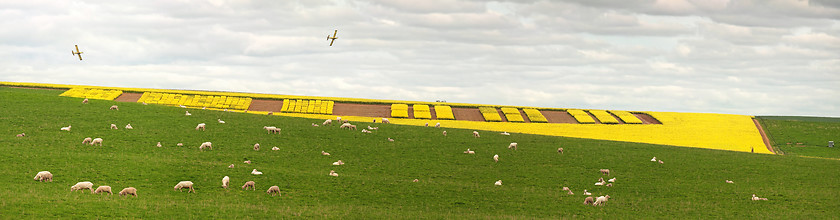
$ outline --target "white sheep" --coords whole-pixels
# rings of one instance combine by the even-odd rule
[[[329,174],[331,176],[335,176],[336,177],[339,175],[333,170],[331,170]]]
[[[204,123],[200,123],[196,126],[195,130],[198,130],[205,131],[206,127],[206,124]]]
[[[613,185],[613,183],[609,183],[605,185],[608,187],[612,187]]]
[[[499,180],[495,182],[496,187],[497,186],[501,186],[502,184],[502,180]]]
[[[499,134],[508,136],[511,134],[507,132],[503,132]]]
[[[182,144],[184,143],[177,143],[176,146],[180,146],[179,147],[184,145]]]
[[[79,182],[72,186],[71,187],[71,191],[79,190],[88,189],[93,193],[94,192],[93,185],[91,182]]]
[[[330,153],[323,151],[320,153],[324,156],[330,156]]]
[[[605,184],[605,182],[597,182],[593,185],[600,186],[606,185]]]
[[[362,132],[362,133],[366,133],[371,134],[372,132],[373,131],[363,129]]]
[[[734,182],[729,180],[725,180],[726,183],[734,183]]]
[[[336,121],[340,121],[343,119],[339,116],[337,116],[336,119]]]
[[[517,150],[518,143],[514,142],[512,143],[510,143],[509,147],[508,145],[508,149],[512,149],[511,148],[515,150]]]
[[[225,124],[226,122],[220,119],[218,119],[218,122],[221,124]]]
[[[274,148],[273,146],[271,150],[276,151],[281,149],[279,148],[275,146]]]
[[[586,205],[590,205],[594,204],[594,200],[593,197],[589,196],[591,197],[586,197],[583,204]]]
[[[256,152],[257,151],[261,148],[260,147],[259,143],[256,143],[253,148]]]
[[[133,196],[137,197],[136,190],[137,192],[137,189],[133,187],[127,187],[120,191],[119,194],[120,196],[129,195],[135,195]]]
[[[68,127],[63,127],[59,130],[64,131],[70,131],[70,130],[72,126],[66,126]]]
[[[331,119],[327,119],[321,124],[325,126],[327,125],[331,125],[332,124],[332,120]]]
[[[281,193],[279,187],[275,185],[276,186],[271,186],[266,192],[271,195],[273,196],[277,195],[281,195]]]
[[[112,105],[109,110],[119,110],[117,105]]]
[[[124,127],[127,129],[133,129],[133,127],[129,124],[128,124]]]
[[[201,150],[202,150],[206,148],[212,150],[212,143],[210,142],[205,142],[203,143],[199,146],[200,151]]]
[[[610,174],[610,170],[608,169],[600,169],[600,173],[601,171],[602,175],[606,175],[609,176]]]
[[[227,167],[229,168],[233,168],[236,166],[233,164],[231,164]]]
[[[473,135],[475,138],[479,138],[480,136],[478,132],[477,131],[473,131]]]
[[[98,186],[94,192],[96,194],[100,193],[104,193],[106,192],[110,194],[113,194],[110,186]]]
[[[311,123],[311,126],[315,127],[319,127],[319,125],[314,123]]]
[[[751,200],[755,201],[762,200],[769,200],[766,198],[762,198],[758,197],[754,194],[752,194]]]
[[[262,128],[266,130],[270,133],[275,133],[279,134],[281,130],[281,129],[278,128],[273,126],[265,126]]]
[[[259,171],[258,171],[255,169],[253,169],[251,173],[251,174],[256,175],[262,175],[263,173]]]
[[[557,152],[558,150],[558,153],[563,154],[564,150],[563,148],[558,148]]]
[[[346,128],[353,130],[357,129],[355,128],[357,127],[349,123],[345,123],[339,126],[341,127],[338,127],[343,129]]]
[[[607,195],[603,196],[597,197],[596,201],[593,204],[593,206],[598,206],[605,205],[605,204],[610,197],[608,196],[610,195]]]
[[[157,142],[156,147],[162,147],[162,146],[161,142]]]
[[[658,163],[663,164],[665,163],[661,160],[658,160]]]
[[[435,128],[440,128],[441,124],[438,122],[437,124],[436,122]]]
[[[91,146],[93,146],[98,144],[98,146],[102,146],[103,139],[101,138],[97,138],[93,139],[90,143]]]
[[[185,115],[187,116],[191,116],[191,112],[190,114],[189,111],[186,111]]]
[[[339,160],[333,163],[331,164],[334,165],[344,165],[344,162],[341,160]]]
[[[657,161],[656,157],[653,157],[650,161],[652,162],[656,162]]]
[[[443,136],[447,136],[447,131],[442,131]]]
[[[224,176],[222,180],[222,187],[226,189],[229,187],[230,178],[228,176]]]
[[[52,182],[53,175],[48,171],[39,171],[34,178],[34,180],[41,182],[46,181]]]
[[[415,179],[411,182],[419,182],[419,179]]]
[[[193,182],[189,181],[182,181],[180,182],[174,186],[174,190],[175,190],[181,191],[182,188],[187,188],[189,189],[188,192],[192,192],[195,193],[194,187],[193,186]]]
[[[476,153],[468,148],[466,151],[463,152],[466,154],[474,154]]]
[[[493,156],[494,161],[497,162],[499,161],[499,155],[497,154]]]
[[[25,133],[20,133],[22,134],[17,134],[16,137],[24,137],[25,135]]]
[[[249,160],[247,160],[242,163],[251,164],[251,161]]]
[[[381,123],[390,123],[390,121],[386,118],[382,118],[381,121]]]
[[[394,142],[394,139],[393,139],[389,137],[389,138],[386,139],[390,142]]]
[[[255,191],[255,182],[253,181],[247,181],[241,188],[244,190],[248,190],[246,189],[250,188]]]
[[[87,98],[86,98],[81,102],[84,104],[88,104],[89,103],[89,99]]]
[[[563,188],[562,186],[562,190],[565,191],[569,191],[570,189],[569,188],[564,186]]]
[[[84,140],[83,138],[82,144],[87,144],[91,142],[92,142],[92,138],[88,137],[87,136]]]
[[[566,193],[569,195],[574,195],[574,193],[570,190]]]
[[[610,179],[607,181],[612,183],[615,182],[616,178],[611,178],[613,179]]]
[[[110,127],[110,129],[114,129],[114,130],[118,129],[117,125],[113,124],[111,124]]]
[[[585,189],[583,193],[583,195],[590,195],[592,194]]]

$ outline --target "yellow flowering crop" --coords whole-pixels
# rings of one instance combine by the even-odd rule
[[[584,124],[591,124],[595,123],[594,119],[588,114],[585,111],[577,109],[570,109],[566,111],[575,118],[579,123]]]
[[[605,110],[589,110],[590,113],[598,119],[601,123],[606,124],[618,124],[619,122],[618,120]]]
[[[391,107],[391,117],[396,118],[407,118],[408,116],[408,105],[406,104],[392,104]]]
[[[521,115],[519,111],[515,108],[505,107],[501,108],[501,109],[503,113],[509,122],[524,122],[524,120]]]
[[[547,123],[547,120],[541,112],[539,112],[539,110],[532,108],[526,108],[522,110],[526,113],[526,114],[529,119],[532,123],[535,122],[540,122]]]
[[[297,100],[283,99],[283,105],[281,108],[281,112],[294,113],[317,114],[324,114],[331,115],[334,103],[333,101],[315,100]]]
[[[430,119],[431,117],[430,109],[428,105],[426,105],[414,104],[413,107],[414,114],[414,118],[421,119]]]
[[[450,106],[434,106],[436,114],[437,119],[444,119],[453,120],[455,119],[454,115]]]
[[[124,92],[117,90],[107,90],[91,88],[78,87],[74,87],[59,95],[62,96],[82,98],[95,99],[106,100],[113,100],[120,96]]]
[[[619,117],[624,123],[631,124],[642,124],[643,122],[638,118],[631,113],[627,111],[623,111],[611,110],[609,112]]]
[[[182,106],[199,108],[229,109],[234,110],[247,110],[252,100],[251,98],[239,97],[215,96],[190,95],[180,94],[149,92],[145,92],[137,102],[143,102],[151,104],[158,104],[174,106]]]
[[[492,107],[479,107],[479,110],[483,117],[484,117],[485,121],[492,122],[500,122],[501,118],[496,109]]]

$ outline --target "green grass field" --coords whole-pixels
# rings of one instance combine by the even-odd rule
[[[760,116],[762,117],[757,117],[767,133],[770,140],[775,148],[781,150],[784,154],[789,155],[819,157],[840,159],[840,118],[799,117]],[[835,148],[828,148],[828,141],[835,141]]]
[[[519,134],[505,136],[483,131],[481,138],[473,138],[470,130],[446,129],[450,135],[445,138],[437,128],[355,122],[359,127],[378,126],[379,130],[369,134],[330,127],[311,127],[319,120],[189,109],[193,116],[185,116],[182,108],[96,100],[84,105],[80,99],[57,96],[63,91],[0,87],[0,175],[6,184],[0,184],[0,216],[7,219],[27,218],[256,219],[302,217],[332,219],[532,219],[584,218],[655,219],[661,218],[722,219],[836,219],[840,208],[840,161],[832,160],[619,142]],[[70,191],[70,186],[81,181],[91,181],[96,186],[109,184],[116,192],[128,186],[138,188],[138,198]],[[583,206],[583,189],[588,189],[595,196],[608,194],[612,198],[604,207]],[[617,180],[614,187],[594,186],[604,168],[609,169]],[[172,187],[183,179],[196,183],[197,194],[173,191]],[[53,182],[42,183],[32,180],[37,171],[48,170],[55,175]],[[80,144],[84,137],[104,138],[104,147],[95,147]],[[264,192],[271,184],[281,187],[282,196],[270,197]],[[257,191],[245,191],[238,188],[247,180],[256,181]],[[276,126],[283,129],[282,135],[268,134],[262,126]],[[199,151],[196,146],[205,141],[213,142],[213,151]],[[230,176],[232,189],[221,189],[222,176]],[[207,122],[207,131],[195,131],[194,126]],[[519,142],[519,149],[515,151],[506,148],[510,142]],[[751,193],[770,200],[750,201]],[[560,189],[569,186],[576,195],[568,195]],[[266,173],[260,176],[250,175],[252,168]],[[664,164],[649,162],[653,156],[663,160]],[[256,142],[262,145],[260,152],[251,149]],[[475,155],[462,154],[468,148],[477,151]],[[501,155],[498,164],[492,161],[493,154]],[[120,111],[107,110],[113,104],[119,105]],[[331,166],[340,159],[347,163],[342,166]],[[563,156],[556,152],[558,146],[566,149]],[[109,130],[109,124],[117,124],[121,129]],[[71,132],[58,130],[72,124]],[[321,156],[321,150],[331,152],[332,156]],[[122,129],[129,122],[135,130]],[[340,177],[327,176],[334,169]],[[500,178],[505,185],[493,186]],[[226,124],[217,124],[216,119],[226,120]],[[246,159],[253,161],[251,165],[242,163]],[[159,140],[163,148],[154,147]],[[14,136],[25,131],[25,137]],[[269,150],[276,145],[280,151]]]

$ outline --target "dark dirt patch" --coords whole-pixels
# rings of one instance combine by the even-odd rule
[[[128,93],[124,92],[117,98],[113,101],[124,102],[136,102],[141,98],[143,94],[141,93]]]
[[[544,116],[547,119],[548,123],[563,123],[578,124],[578,123],[568,112],[564,111],[556,111],[544,110],[540,110],[540,111]]]
[[[653,117],[647,114],[641,113],[631,113],[638,118],[643,121],[643,124],[662,124],[661,122],[657,120]]]
[[[283,101],[281,100],[263,100],[253,99],[250,105],[248,110],[251,111],[256,111],[277,112],[281,112]]]
[[[390,118],[390,105],[363,104],[343,103],[339,103],[335,102],[333,110],[333,115],[342,116],[340,115],[351,116],[378,117],[381,118]]]
[[[453,114],[456,120],[475,121],[485,121],[482,115],[479,111],[478,108],[458,108],[452,107]]]

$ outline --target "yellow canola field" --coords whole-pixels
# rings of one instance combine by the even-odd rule
[[[158,104],[176,106],[183,106],[197,108],[204,108],[202,107],[220,109],[243,110],[248,109],[252,100],[252,98],[219,96],[209,96],[166,93],[149,92],[145,92],[137,102],[141,103]]]
[[[116,90],[105,90],[101,89],[78,87],[74,87],[59,95],[62,96],[82,98],[96,99],[105,100],[114,100],[122,94],[122,91]]]
[[[436,114],[437,119],[444,119],[453,120],[455,119],[454,115],[450,106],[434,106],[434,107]]]

